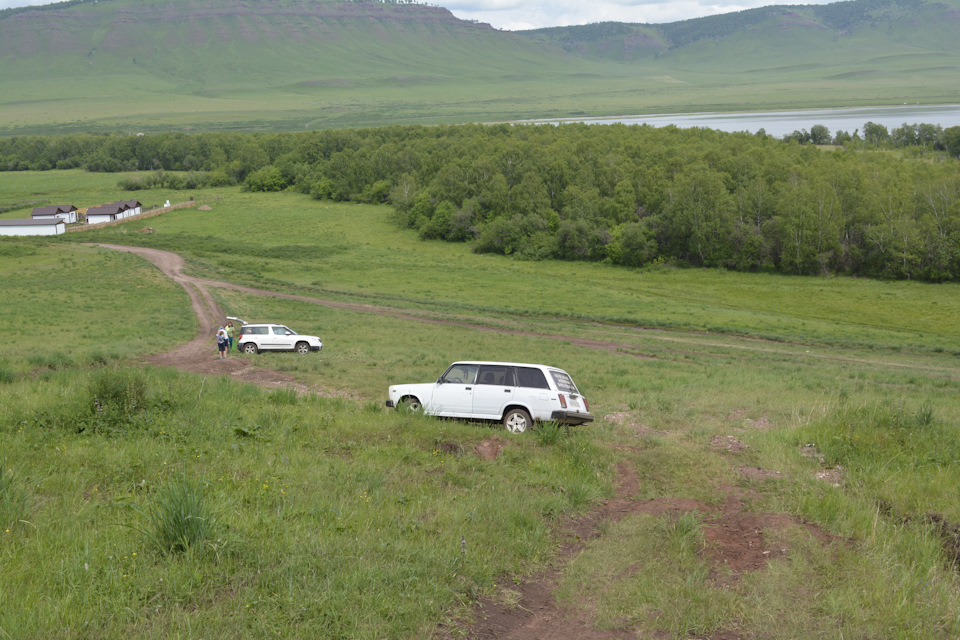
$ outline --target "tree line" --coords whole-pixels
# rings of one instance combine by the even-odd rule
[[[473,243],[475,250],[535,259],[592,260],[637,267],[657,263],[801,274],[844,274],[943,281],[960,279],[960,180],[955,152],[946,141],[960,138],[960,126],[941,131],[940,142],[914,143],[891,153],[892,140],[855,139],[846,147],[827,148],[755,134],[630,125],[497,125],[393,126],[368,129],[266,134],[213,133],[128,136],[87,134],[0,139],[0,170],[82,168],[92,171],[139,171],[121,180],[124,188],[241,184],[253,192],[295,189],[320,199],[393,204],[398,224],[417,230],[422,238]]]

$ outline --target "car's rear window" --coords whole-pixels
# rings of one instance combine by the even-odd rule
[[[559,391],[567,393],[579,394],[578,390],[569,375],[565,372],[557,370],[551,370],[550,372],[556,384]]]
[[[543,373],[540,369],[527,367],[516,367],[517,377],[517,385],[521,387],[526,387],[544,389],[549,389],[548,383]]]
[[[249,326],[242,329],[242,333],[252,335],[266,335],[268,332],[268,328],[264,326]]]
[[[515,386],[514,382],[513,367],[497,365],[483,365],[480,368],[477,384],[484,385]]]

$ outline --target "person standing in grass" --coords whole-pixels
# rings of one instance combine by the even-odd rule
[[[219,359],[223,359],[227,357],[227,353],[226,353],[228,342],[227,334],[223,326],[219,326],[216,336],[219,353]]]
[[[227,350],[228,352],[233,349],[235,329],[233,323],[231,322],[227,324],[225,331],[228,339],[228,346]]]

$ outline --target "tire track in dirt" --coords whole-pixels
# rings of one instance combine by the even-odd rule
[[[329,308],[396,318],[414,322],[456,327],[491,333],[532,337],[565,342],[580,347],[652,360],[657,357],[641,353],[639,345],[592,338],[491,326],[462,320],[443,319],[379,305],[333,301],[321,298],[279,292],[226,282],[183,275],[184,259],[176,253],[150,248],[101,243],[96,246],[132,253],[145,258],[161,269],[163,273],[183,286],[190,297],[192,306],[200,321],[199,335],[193,340],[167,353],[149,357],[146,361],[161,366],[170,366],[200,373],[220,374],[229,373],[235,377],[270,386],[292,382],[293,378],[279,372],[269,377],[262,368],[254,375],[243,371],[250,363],[239,358],[229,358],[223,361],[210,357],[214,352],[213,335],[217,326],[226,318],[210,295],[208,287],[227,289],[247,294],[305,302]],[[710,343],[673,336],[663,336],[661,341],[691,346],[714,347],[793,357],[865,365],[875,367],[921,370],[954,378],[956,370],[941,367],[818,353],[801,354],[778,349],[775,342],[765,346],[763,339],[741,336],[742,344]],[[651,331],[637,327],[622,326],[624,330]],[[673,348],[675,353],[686,353]],[[692,330],[691,334],[702,335]]]
[[[225,319],[225,315],[210,295],[209,288],[219,288],[249,294],[310,303],[330,308],[390,317],[417,322],[465,328],[478,331],[534,337],[568,342],[577,346],[615,353],[625,353],[640,358],[653,358],[637,352],[637,345],[604,341],[565,335],[542,333],[526,330],[492,327],[465,321],[434,318],[376,305],[333,301],[314,297],[279,292],[226,282],[188,276],[183,273],[184,259],[176,253],[151,248],[101,243],[95,246],[132,253],[148,260],[185,289],[190,297],[191,305],[199,320],[199,335],[189,342],[163,354],[148,357],[147,362],[162,366],[171,366],[199,373],[235,373],[248,365],[247,361],[237,358],[228,358],[226,362],[213,357],[213,337],[215,330]],[[282,380],[293,380],[288,376]]]

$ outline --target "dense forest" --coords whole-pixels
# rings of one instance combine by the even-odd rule
[[[84,168],[90,171],[138,171],[120,180],[124,189],[238,184],[256,192],[293,188],[323,200],[392,203],[399,225],[417,229],[422,238],[472,243],[476,251],[509,254],[524,258],[606,261],[631,267],[659,263],[814,275],[833,273],[940,281],[960,279],[960,129],[910,125],[893,131],[867,122],[865,136],[845,136],[845,147],[804,144],[810,134],[779,140],[758,134],[622,125],[471,125],[428,127],[392,127],[285,134],[234,134],[80,135],[0,139],[0,170]]]

